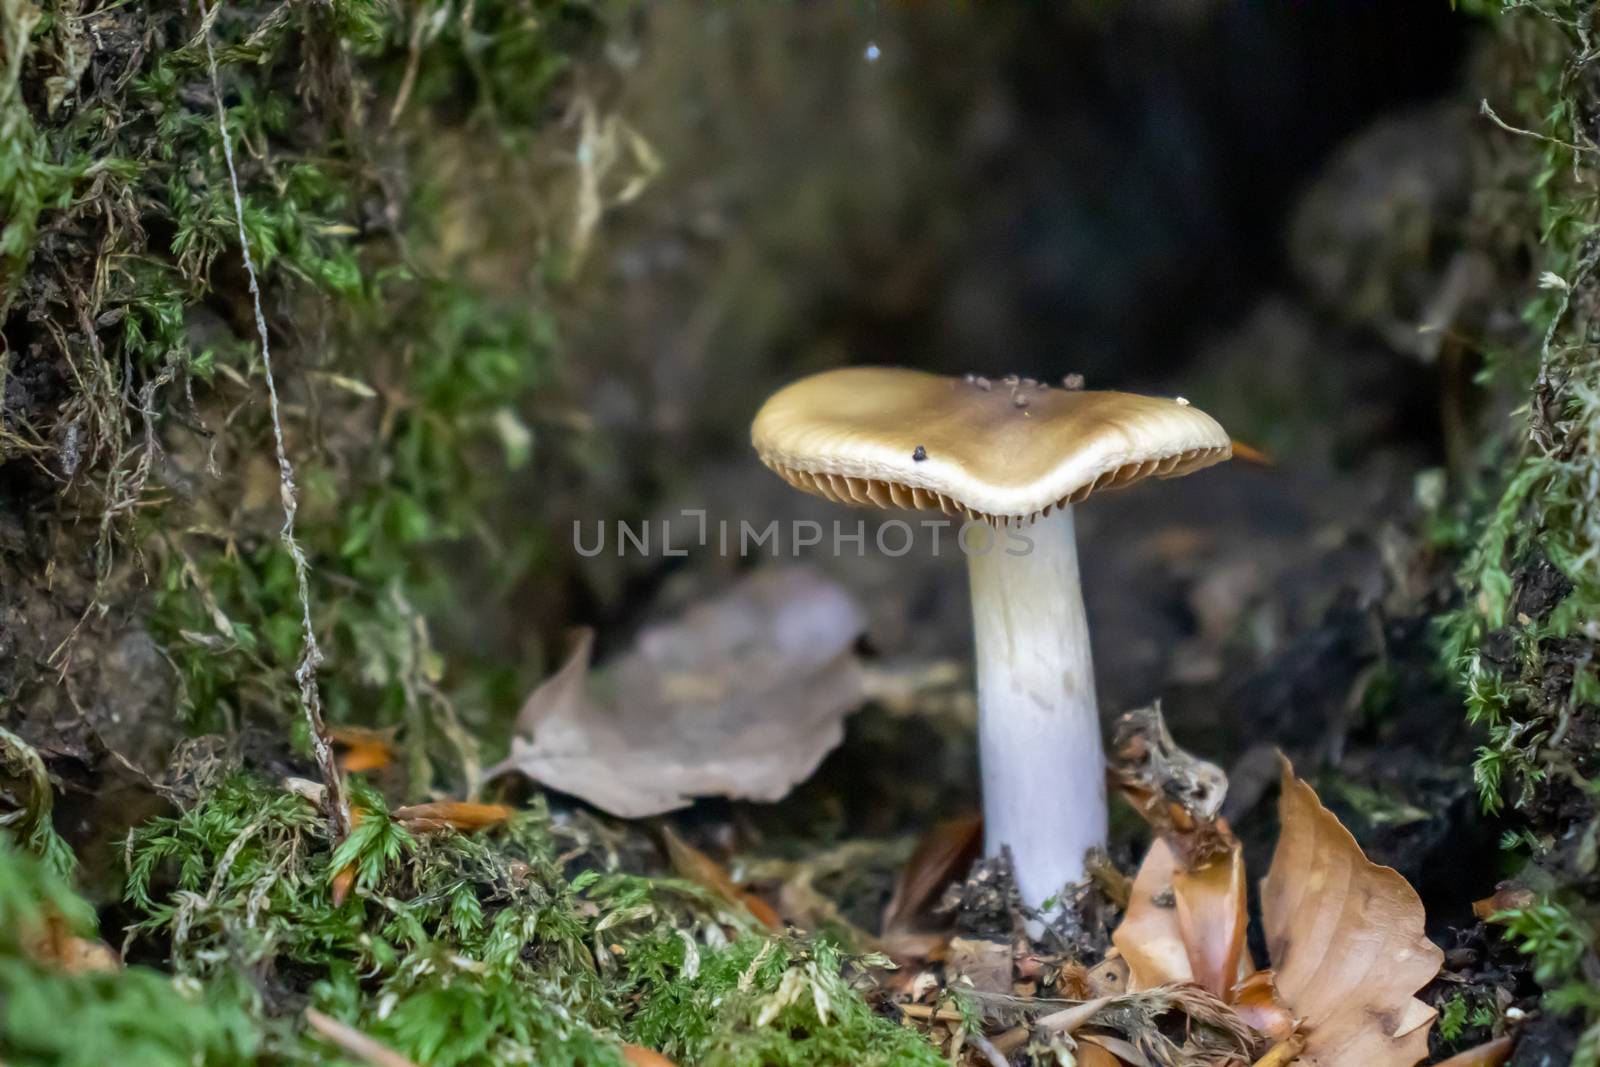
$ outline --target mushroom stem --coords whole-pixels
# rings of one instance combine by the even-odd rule
[[[980,751],[987,855],[998,855],[1003,845],[1011,850],[1018,887],[1025,902],[1036,908],[1067,884],[1083,880],[1085,850],[1106,843],[1107,807],[1103,754],[1086,617],[1082,597],[1071,507],[1064,507],[1020,530],[997,531],[986,554],[975,537],[968,555],[976,650]]]

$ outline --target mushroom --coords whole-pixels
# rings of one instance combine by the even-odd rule
[[[752,442],[762,461],[794,486],[837,502],[885,508],[935,509],[967,518],[959,542],[968,559],[974,629],[986,852],[993,856],[1008,846],[1022,899],[1035,908],[1084,876],[1084,852],[1107,839],[1105,767],[1071,507],[1094,493],[1153,477],[1182,476],[1230,457],[1230,438],[1216,421],[1187,402],[1115,392],[1041,387],[1019,408],[1009,390],[989,390],[984,379],[949,378],[907,369],[852,367],[817,374],[788,385],[769,398],[753,421]]]

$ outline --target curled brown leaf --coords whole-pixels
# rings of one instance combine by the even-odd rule
[[[1228,841],[1229,852],[1212,856],[1194,869],[1184,870],[1169,835],[1153,843],[1132,887],[1126,916],[1113,935],[1113,941],[1130,968],[1130,989],[1144,989],[1175,982],[1191,982],[1224,999],[1240,979],[1254,969],[1245,946],[1247,892],[1242,851],[1223,823],[1212,834],[1212,841]]]
[[[1490,1041],[1459,1053],[1439,1063],[1434,1067],[1499,1067],[1508,1060],[1514,1048],[1514,1038],[1508,1035]]]
[[[1535,901],[1535,895],[1532,890],[1512,882],[1505,882],[1497,886],[1495,893],[1488,897],[1473,902],[1472,909],[1474,916],[1482,921],[1490,921],[1499,913],[1528,907]]]
[[[1253,970],[1245,945],[1247,893],[1242,849],[1229,833],[1232,851],[1191,870],[1179,870],[1174,874],[1173,889],[1180,932],[1187,950],[1191,971],[1197,984],[1219,998],[1226,998],[1242,974]]]
[[[950,883],[963,875],[980,853],[982,844],[982,818],[975,814],[939,823],[921,839],[897,878],[891,897],[883,913],[882,928],[886,935],[920,929],[926,912]]]
[[[1128,990],[1133,991],[1154,988],[1165,984],[1191,982],[1194,978],[1178,917],[1173,883],[1179,867],[1176,855],[1164,840],[1157,839],[1151,846],[1132,886],[1126,915],[1113,934],[1113,942],[1129,969]]]
[[[1368,861],[1353,837],[1284,759],[1281,766],[1280,835],[1272,865],[1261,887],[1263,921],[1278,991],[1299,1019],[1307,1043],[1297,1062],[1303,1067],[1411,1067],[1427,1054],[1427,1034],[1436,1012],[1412,995],[1438,973],[1443,954],[1424,934],[1424,908],[1415,891],[1398,872]]]
[[[674,870],[679,876],[713,892],[732,905],[742,908],[769,929],[782,930],[784,925],[781,917],[766,901],[736,885],[724,866],[687,842],[668,826],[662,826],[662,836],[668,858]]]
[[[1269,970],[1260,970],[1253,973],[1236,985],[1228,999],[1235,1011],[1254,1029],[1276,1043],[1288,1041],[1295,1034],[1296,1022],[1292,1013],[1277,991],[1274,973]]]

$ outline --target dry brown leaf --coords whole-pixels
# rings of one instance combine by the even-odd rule
[[[1182,934],[1173,886],[1179,867],[1176,855],[1162,838],[1153,842],[1133,883],[1126,915],[1113,934],[1113,942],[1129,969],[1128,991],[1151,989],[1165,984],[1194,982],[1194,975]]]
[[[1113,942],[1127,962],[1130,972],[1129,989],[1140,990],[1171,983],[1192,982],[1224,1000],[1240,978],[1254,969],[1245,946],[1247,892],[1242,852],[1238,843],[1219,821],[1219,831],[1211,835],[1214,840],[1228,840],[1232,851],[1185,872],[1167,836],[1154,842],[1133,884],[1126,916],[1113,935]]]
[[[1089,997],[1117,995],[1128,991],[1130,979],[1130,966],[1120,953],[1108,957],[1087,972],[1086,983]]]
[[[1369,862],[1353,837],[1284,759],[1281,766],[1280,835],[1271,867],[1261,886],[1263,921],[1279,994],[1300,1020],[1307,1045],[1296,1061],[1302,1067],[1411,1067],[1427,1055],[1427,1034],[1436,1012],[1412,996],[1440,970],[1443,954],[1424,934],[1424,907],[1413,889],[1398,872]]]
[[[1276,988],[1274,971],[1260,969],[1235,985],[1228,1000],[1234,1011],[1255,1030],[1275,1042],[1286,1042],[1294,1035],[1296,1024],[1292,1013],[1282,1000]]]
[[[734,883],[724,866],[684,840],[668,826],[662,826],[662,834],[669,860],[678,875],[715,893],[729,903],[743,908],[769,929],[782,930],[784,926],[782,919],[772,907],[759,897],[742,889]]]
[[[981,939],[953,938],[949,944],[945,970],[953,982],[958,982],[981,993],[1010,995],[1013,987],[1013,953],[1011,944]]]
[[[1500,912],[1525,908],[1534,903],[1535,895],[1532,890],[1512,882],[1505,882],[1497,886],[1494,894],[1489,897],[1473,902],[1472,909],[1474,916],[1482,921],[1487,921]]]
[[[338,754],[338,765],[345,773],[358,773],[383,769],[394,763],[394,729],[377,730],[353,726],[336,726],[329,729],[329,737],[334,741]]]
[[[103,941],[78,936],[58,913],[51,908],[45,914],[39,926],[21,933],[21,949],[34,961],[68,974],[80,974],[94,972],[112,972],[121,970],[122,962],[118,953]]]
[[[1263,914],[1274,971],[1255,972],[1244,942],[1244,871],[1238,845],[1220,818],[1210,827],[1181,806],[1145,804],[1170,826],[1151,848],[1134,882],[1127,914],[1112,939],[1130,969],[1129,989],[1143,990],[1167,983],[1194,983],[1223,998],[1255,1029],[1278,1043],[1261,1062],[1309,1067],[1410,1067],[1426,1055],[1428,1027],[1436,1013],[1412,995],[1437,973],[1443,954],[1425,937],[1422,901],[1398,873],[1368,861],[1354,839],[1284,760],[1282,764],[1281,835],[1270,872],[1262,884]],[[1180,855],[1200,860],[1186,871]],[[1232,851],[1215,859],[1217,845],[1223,843]]]
[[[886,935],[876,939],[865,938],[862,942],[889,956],[898,963],[941,962],[947,957],[950,938],[949,933],[925,932],[900,932]]]
[[[980,854],[982,846],[982,816],[970,815],[938,824],[921,839],[897,878],[891,897],[883,913],[882,928],[885,933],[898,933],[921,928],[927,911],[950,883],[963,876]]]
[[[638,1045],[624,1045],[622,1051],[624,1061],[632,1067],[677,1067],[672,1060],[654,1051]]]
[[[1180,870],[1174,873],[1173,887],[1180,934],[1186,948],[1194,981],[1213,995],[1225,999],[1243,974],[1255,970],[1245,945],[1247,917],[1247,892],[1242,849],[1218,820],[1231,844],[1231,852],[1191,871]]]
[[[392,819],[413,830],[430,831],[449,829],[467,833],[471,833],[497,825],[507,820],[515,811],[506,805],[456,801],[443,801],[405,806],[393,810],[390,814]]]
[[[331,902],[335,908],[340,908],[347,899],[354,886],[356,875],[356,868],[353,862],[336,871],[331,880]],[[352,804],[349,809],[349,823],[352,831],[359,826],[366,814],[364,810]]]
[[[1499,1067],[1508,1060],[1514,1048],[1514,1038],[1510,1036],[1503,1036],[1457,1054],[1435,1065],[1435,1067]]]
[[[809,775],[843,736],[842,719],[862,701],[863,680],[853,647],[864,626],[865,614],[843,589],[807,567],[760,570],[722,596],[695,607],[677,620],[642,631],[634,647],[608,667],[602,699],[588,678],[592,634],[585,634],[564,666],[530,695],[518,718],[509,758],[489,771],[490,776],[515,770],[621,817],[645,817],[684,807],[696,796],[713,795],[773,801]]]

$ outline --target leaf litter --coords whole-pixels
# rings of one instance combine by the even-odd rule
[[[1002,1054],[1026,1048],[1036,1062],[1174,1067],[1412,1067],[1425,1057],[1435,1011],[1414,995],[1438,974],[1444,955],[1425,935],[1422,900],[1400,874],[1368,860],[1354,838],[1280,755],[1280,840],[1259,892],[1270,966],[1260,969],[1247,944],[1248,884],[1241,845],[1220,813],[1227,783],[1222,771],[1179,750],[1154,707],[1125,716],[1115,732],[1113,776],[1157,834],[1131,886],[1126,912],[1105,959],[1076,982],[1088,997],[1034,995],[1047,984],[1019,980],[1008,994],[996,978],[981,988],[954,982],[948,961],[942,991],[910,978],[896,981],[912,998],[965,1005],[957,1018],[977,1018]],[[900,879],[923,896],[929,883],[960,876],[938,871],[960,836],[943,827],[924,841]],[[1462,1054],[1461,1066],[1502,1063],[1510,1045],[1502,1040]],[[901,1004],[906,1018],[954,1028],[942,1009]],[[1008,946],[1018,980],[1041,971],[1038,957]],[[1052,980],[1062,994],[1070,988],[1062,966]],[[886,926],[900,914],[892,907],[885,914]]]
[[[682,808],[698,795],[774,801],[810,774],[843,738],[843,719],[863,701],[863,675],[853,648],[866,623],[863,611],[843,588],[803,566],[758,571],[719,597],[693,607],[677,620],[650,627],[598,677],[590,674],[593,633],[583,632],[566,663],[529,696],[518,716],[508,758],[488,771],[490,777],[513,771],[623,818],[640,818]]]
[[[1138,874],[1126,918],[1113,937],[1118,950],[1130,965],[1130,989],[1151,988],[1174,982],[1193,983],[1218,996],[1273,1045],[1263,1060],[1306,1067],[1411,1067],[1427,1055],[1427,1034],[1436,1012],[1413,996],[1439,972],[1444,954],[1425,936],[1422,900],[1399,873],[1368,861],[1355,839],[1281,756],[1280,835],[1270,870],[1261,883],[1261,906],[1271,970],[1257,970],[1245,941],[1246,889],[1242,851],[1223,820],[1191,820],[1186,830],[1169,830],[1153,844]],[[1163,810],[1167,826],[1185,823]],[[1209,843],[1197,849],[1193,836],[1206,835]],[[1180,854],[1200,857],[1186,865]]]

